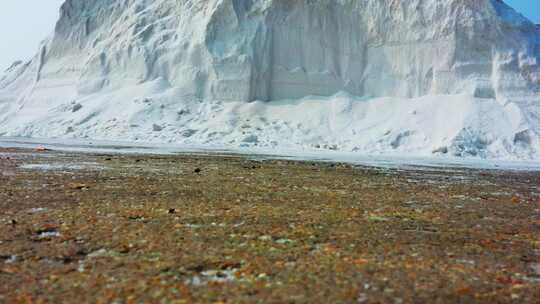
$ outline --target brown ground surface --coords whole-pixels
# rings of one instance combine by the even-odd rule
[[[540,174],[473,170],[408,170],[357,168],[348,165],[270,160],[257,161],[231,156],[155,156],[78,154],[44,151],[0,149],[0,303],[338,303],[540,303]],[[47,171],[27,165],[48,164]]]

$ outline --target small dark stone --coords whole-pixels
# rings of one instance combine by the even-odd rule
[[[82,110],[82,105],[78,103],[76,103],[73,105],[72,112],[76,112],[80,110],[81,108]]]
[[[134,162],[138,163],[142,161],[141,159],[138,159]]]
[[[88,253],[85,249],[81,248],[80,248],[76,251],[76,255],[81,256],[87,256],[88,254]]]
[[[219,278],[226,278],[227,276],[226,274],[222,272],[219,272],[215,275]]]
[[[197,174],[202,172],[203,171],[199,168],[196,168],[194,171],[194,173],[198,173]]]
[[[173,214],[176,213],[176,210],[173,208],[169,209],[168,212],[169,214]]]
[[[0,255],[0,260],[8,260],[12,257],[11,256],[7,255]]]
[[[528,262],[532,262],[533,260],[532,258],[526,255],[522,255],[520,259],[520,261],[528,263]]]
[[[124,254],[129,253],[130,249],[128,246],[122,246],[119,250],[118,252]]]
[[[203,265],[195,265],[197,266],[188,267],[187,270],[196,272],[200,272],[199,273],[204,271],[205,270],[205,266]]]
[[[67,256],[62,256],[64,257],[59,257],[59,261],[60,259],[64,264],[68,264],[73,262],[75,260],[71,257]]]
[[[106,160],[104,161],[110,161],[113,159],[109,157],[104,159]]]
[[[18,223],[15,219],[11,219],[13,220],[10,220],[10,224],[12,225],[16,225]]]

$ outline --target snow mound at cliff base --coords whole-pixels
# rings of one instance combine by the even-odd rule
[[[249,103],[241,102],[203,101],[195,99],[177,102],[178,92],[172,88],[156,93],[155,87],[160,85],[153,83],[89,97],[76,102],[49,104],[47,110],[34,105],[26,106],[20,109],[16,119],[11,118],[6,125],[0,125],[0,135],[52,138],[85,138],[156,143],[167,143],[229,147],[252,147],[305,150],[334,150],[372,154],[475,157],[497,159],[539,159],[540,142],[536,132],[538,126],[528,125],[520,110],[512,104],[502,105],[493,99],[482,99],[467,95],[438,95],[407,99],[394,97],[376,98],[361,98],[342,92],[330,97],[309,96],[304,98],[267,102],[257,101]]]

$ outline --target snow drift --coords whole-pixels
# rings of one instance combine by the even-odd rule
[[[368,153],[405,153],[419,155],[448,155],[516,159],[540,159],[540,28],[514,11],[500,0],[131,0],[66,0],[54,33],[30,62],[14,64],[0,79],[0,136],[70,137],[218,145],[282,147],[304,149],[335,149]]]

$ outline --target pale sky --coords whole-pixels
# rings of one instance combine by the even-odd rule
[[[0,9],[0,71],[4,70],[17,60],[27,60],[36,53],[39,43],[53,32],[54,25],[58,17],[59,7],[65,0],[1,0]],[[514,7],[535,22],[540,24],[540,0],[506,0],[507,3]]]
[[[64,0],[0,0],[0,71],[3,71],[11,65],[15,60],[27,60],[37,53],[37,49],[41,41],[53,33],[55,23],[58,18],[59,9]]]

